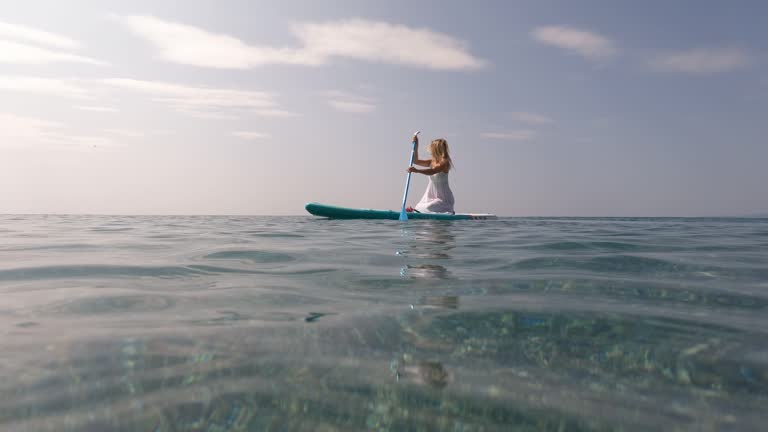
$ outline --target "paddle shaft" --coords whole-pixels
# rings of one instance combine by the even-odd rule
[[[401,221],[407,220],[406,205],[410,182],[412,172],[408,172],[402,204],[400,216]],[[420,133],[416,132],[414,135],[414,139],[412,145],[412,151],[409,164],[409,167],[413,165],[417,144],[415,137]]]

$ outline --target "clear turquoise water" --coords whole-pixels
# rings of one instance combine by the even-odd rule
[[[457,222],[333,221],[303,217],[196,217],[0,216],[0,431],[416,431],[765,430],[768,395],[768,219],[558,219],[528,218]]]

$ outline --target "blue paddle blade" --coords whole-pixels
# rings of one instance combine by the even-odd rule
[[[408,219],[407,213],[406,213],[405,209],[402,209],[399,217],[399,221],[407,221]]]

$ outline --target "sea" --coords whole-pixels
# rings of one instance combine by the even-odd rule
[[[0,431],[209,431],[766,431],[768,414],[768,219],[686,218],[506,218],[488,221],[406,221],[329,220],[307,216],[114,216],[4,215],[0,217]]]

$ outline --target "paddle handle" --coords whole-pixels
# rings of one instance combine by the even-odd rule
[[[409,188],[411,176],[412,172],[408,172],[402,204],[399,220],[402,221],[406,221],[407,219],[406,204]],[[409,167],[413,165],[417,144],[416,137],[421,131],[417,131],[414,135],[414,139],[412,143],[412,152],[410,158]]]

